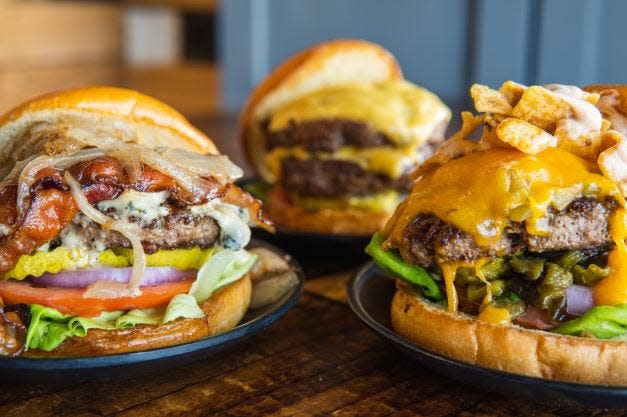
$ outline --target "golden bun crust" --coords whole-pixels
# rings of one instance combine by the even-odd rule
[[[357,81],[380,81],[402,79],[403,75],[399,64],[389,51],[376,44],[362,40],[338,39],[315,45],[291,57],[274,70],[265,80],[256,87],[249,97],[242,111],[239,124],[241,140],[249,160],[257,170],[263,170],[263,162],[261,156],[265,153],[265,149],[258,149],[262,144],[253,128],[254,123],[267,115],[274,109],[307,93],[326,87]]]
[[[10,141],[17,140],[33,125],[42,122],[53,123],[77,116],[94,123],[106,123],[112,120],[120,121],[132,126],[150,128],[154,135],[147,135],[145,140],[141,135],[137,140],[141,145],[152,146],[156,136],[159,141],[158,146],[178,147],[201,153],[219,153],[214,143],[204,134],[192,125],[177,111],[160,101],[130,89],[97,86],[73,89],[55,92],[38,97],[27,102],[0,116],[0,149],[4,148]]]
[[[358,235],[369,236],[382,229],[392,213],[384,212],[370,212],[354,209],[323,209],[315,211],[308,211],[292,204],[284,198],[284,194],[280,192],[278,187],[274,187],[270,191],[264,207],[265,214],[276,224],[289,229],[319,233],[346,235]]]
[[[404,284],[399,282],[391,307],[391,318],[393,327],[397,333],[426,349],[447,357],[475,365],[533,377],[589,384],[625,386],[627,382],[627,343],[620,341],[613,341],[558,335],[543,331],[526,329],[515,325],[505,326],[486,323],[460,313],[451,313],[439,306],[420,298]]]
[[[48,352],[37,350],[24,351],[23,356],[32,357],[65,357],[102,355],[131,352],[146,350],[180,344],[224,332],[234,327],[241,321],[249,306],[252,292],[252,286],[250,276],[246,274],[243,278],[219,290],[200,306],[207,317],[192,319],[180,318],[174,321],[161,325],[142,325],[127,329],[111,330],[91,329],[85,337],[73,337],[68,339],[53,351]]]

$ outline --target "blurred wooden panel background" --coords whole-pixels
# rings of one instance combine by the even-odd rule
[[[49,91],[87,85],[113,85],[134,88],[163,100],[191,118],[202,118],[215,113],[220,107],[219,66],[211,59],[189,59],[184,52],[183,24],[186,16],[192,14],[209,15],[215,11],[217,1],[205,0],[134,0],[109,2],[0,0],[0,113],[5,111],[27,99]]]

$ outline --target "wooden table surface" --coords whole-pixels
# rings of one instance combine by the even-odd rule
[[[239,344],[217,357],[172,370],[155,370],[152,374],[130,379],[30,386],[10,383],[0,383],[0,416],[195,416],[214,415],[229,416],[252,415],[302,416],[317,415],[350,416],[554,416],[618,416],[627,414],[620,410],[594,410],[582,408],[565,408],[516,398],[516,394],[505,396],[476,390],[463,384],[440,376],[410,361],[373,333],[356,318],[345,303],[343,290],[348,273],[340,273],[307,281],[307,289],[300,302],[281,319],[263,332]]]

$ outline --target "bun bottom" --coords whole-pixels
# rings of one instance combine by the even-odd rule
[[[202,318],[190,319],[181,318],[161,325],[141,325],[133,328],[112,330],[90,329],[85,337],[73,337],[68,339],[53,351],[29,350],[21,355],[29,357],[64,357],[102,355],[139,351],[180,344],[216,334],[221,333],[234,327],[241,321],[250,303],[252,290],[251,278],[247,275],[239,280],[219,290],[200,306],[206,315]]]
[[[275,186],[269,191],[267,201],[264,206],[264,210],[268,218],[278,225],[293,230],[343,235],[370,235],[382,229],[392,213],[384,212],[371,212],[355,209],[323,209],[315,211],[309,211],[288,201],[280,187]]]
[[[451,313],[444,308],[419,297],[414,291],[402,282],[398,282],[391,308],[391,319],[394,330],[400,335],[428,350],[456,360],[484,367],[533,377],[572,382],[603,385],[627,385],[627,342],[558,335],[543,331],[526,329],[515,325],[504,326],[487,323],[461,313]]]

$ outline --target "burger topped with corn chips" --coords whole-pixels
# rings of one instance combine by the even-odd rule
[[[508,80],[498,91],[482,85],[473,85],[470,91],[478,114],[462,113],[463,125],[460,131],[444,142],[435,155],[413,173],[414,189],[388,222],[383,232],[375,234],[367,249],[378,265],[399,277],[391,309],[392,323],[397,332],[426,348],[469,363],[530,376],[595,384],[627,385],[627,264],[625,196],[627,192],[627,139],[613,127],[622,109],[602,97],[622,97],[617,90],[607,86],[600,94],[565,85],[525,86]],[[481,134],[478,140],[470,138],[476,130]],[[595,105],[606,103],[603,112]],[[613,119],[603,119],[611,112]]]

